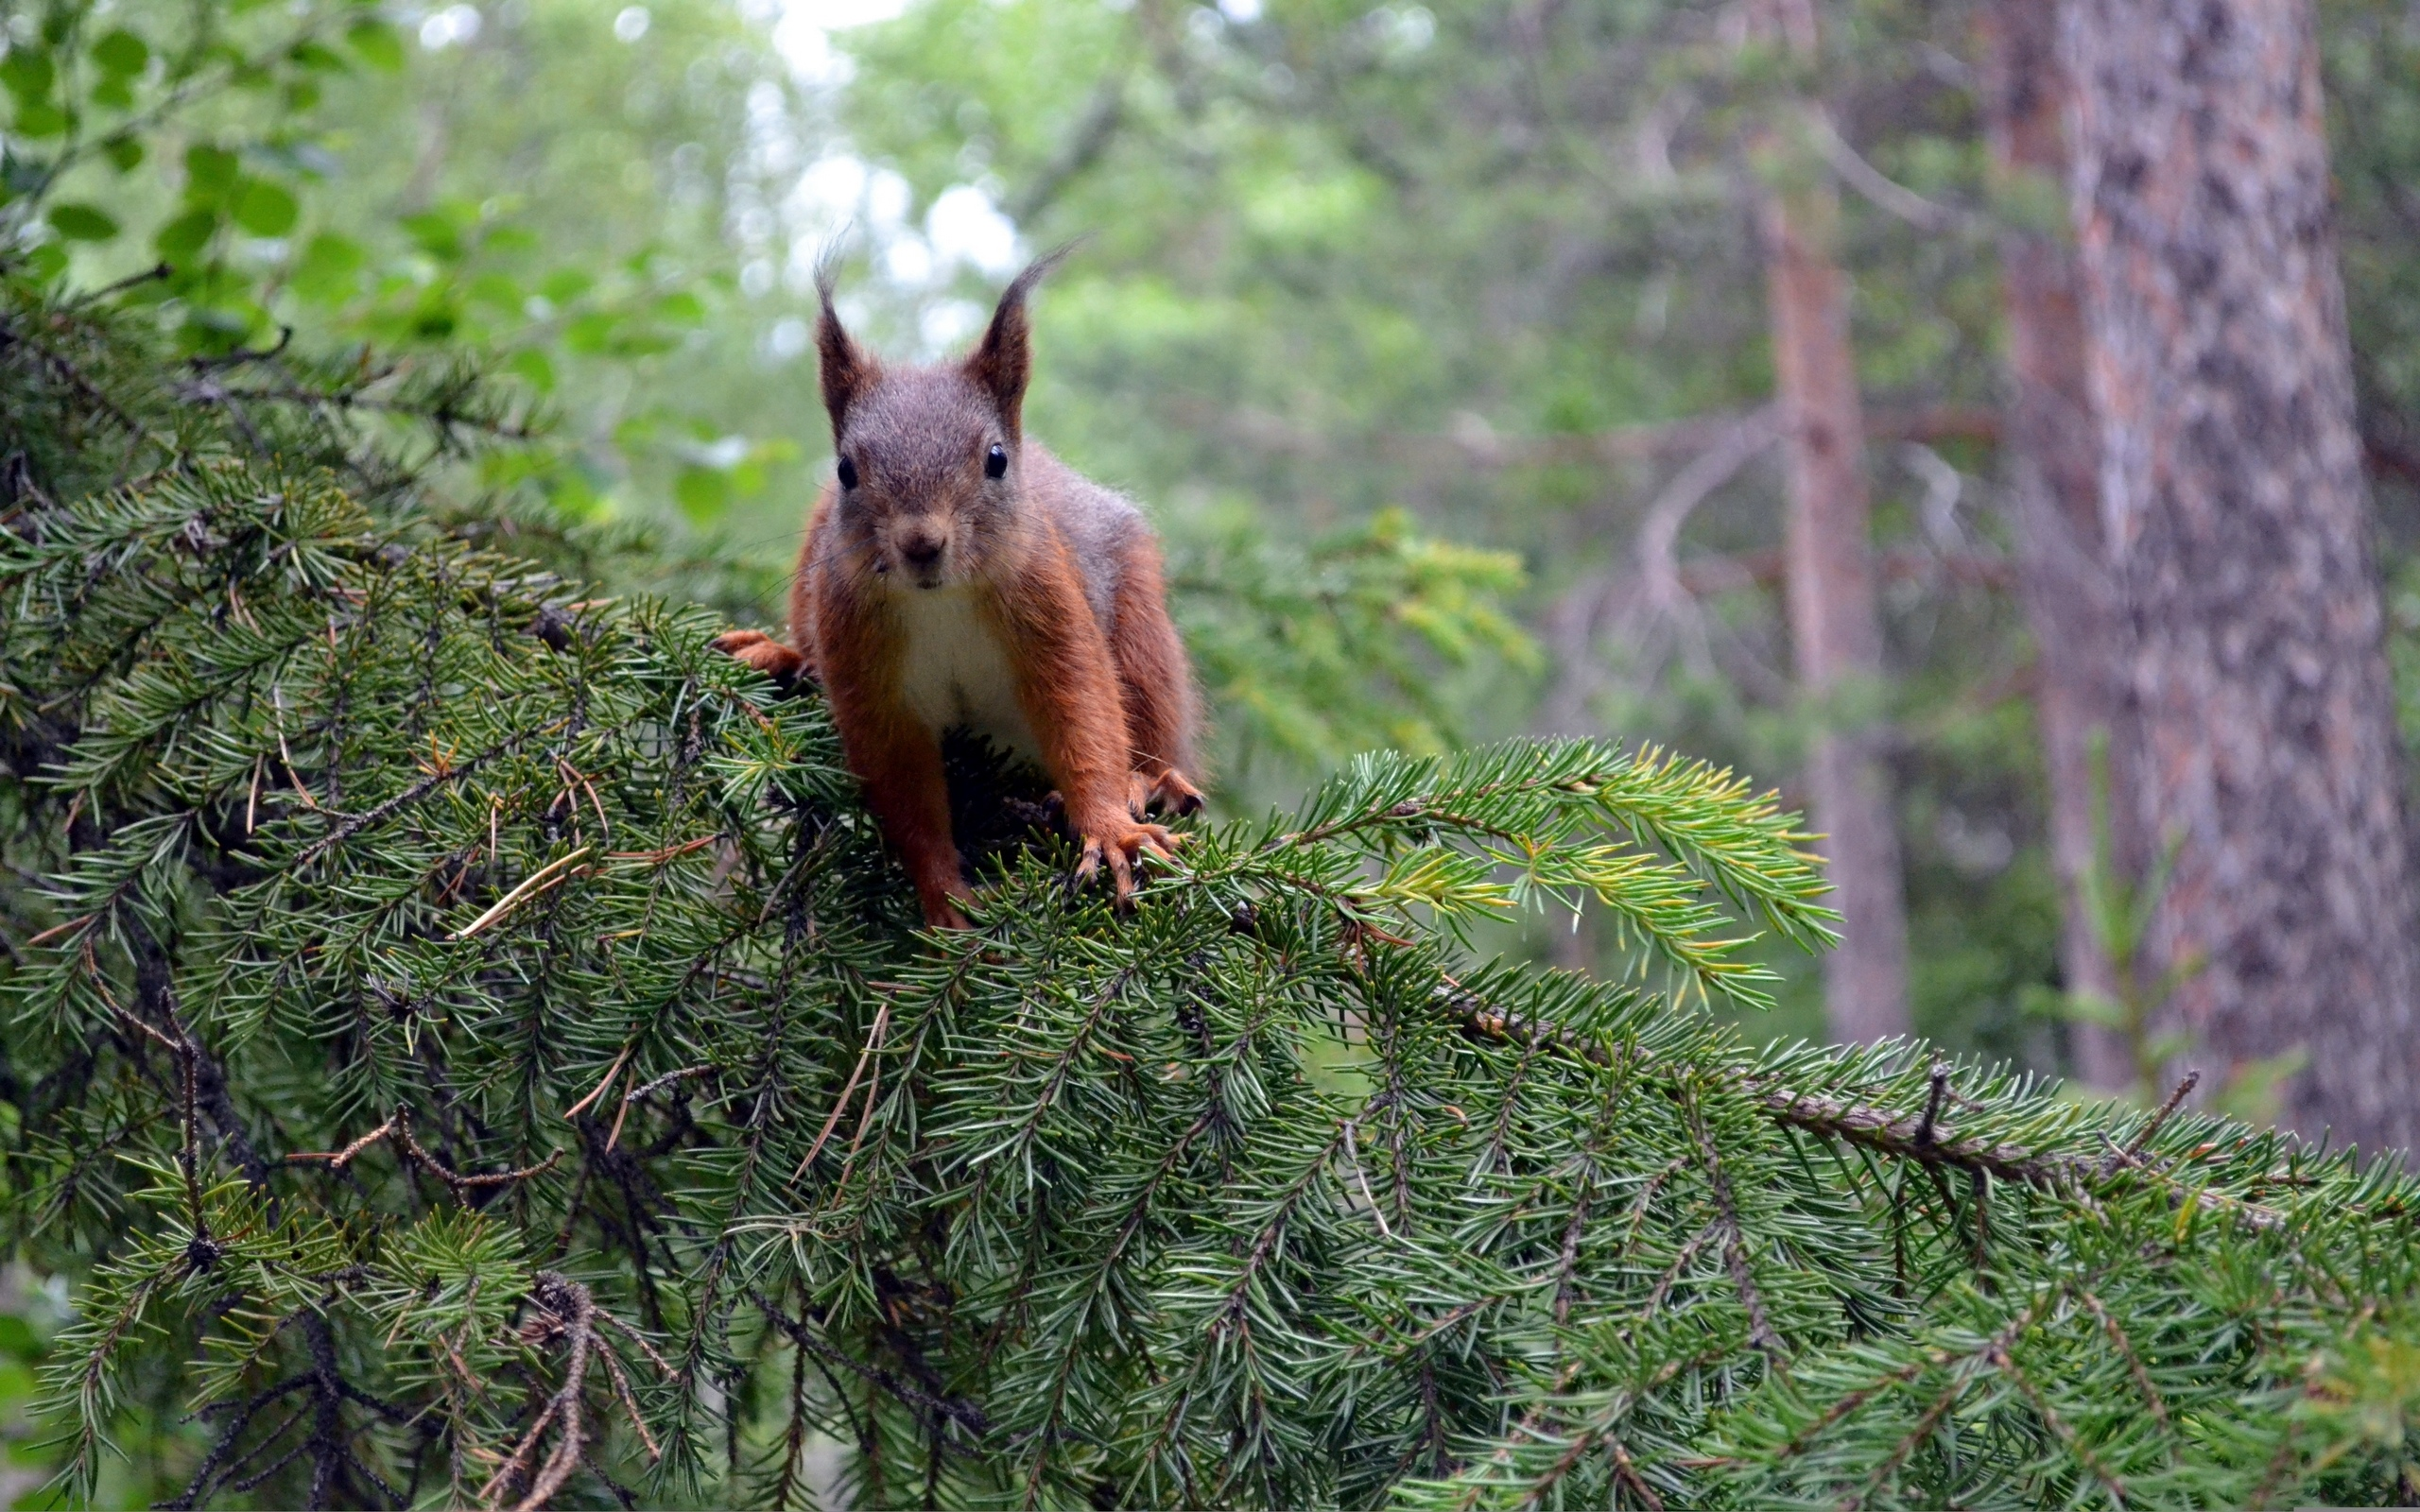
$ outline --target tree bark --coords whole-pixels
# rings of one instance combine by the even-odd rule
[[[2415,1034],[2413,915],[2396,737],[2330,208],[2314,17],[2308,0],[2066,0],[2061,45],[2076,91],[2073,196],[2100,443],[2106,548],[2129,623],[2123,713],[2141,740],[2128,812],[2144,850],[2176,844],[2176,866],[2149,945],[2152,968],[2204,961],[2170,1004],[2216,1071],[2300,1048],[2308,1067],[2282,1087],[2281,1118],[2297,1130],[2380,1149],[2411,1146],[2420,1131],[2420,1034]]]
[[[1772,338],[1788,474],[1787,597],[1801,694],[1822,723],[1809,750],[1806,786],[1842,920],[1841,945],[1824,962],[1827,1024],[1837,1041],[1869,1041],[1909,1032],[1906,914],[1893,799],[1873,701],[1883,682],[1882,639],[1871,559],[1863,420],[1849,329],[1849,284],[1831,254],[1840,217],[1836,191],[1822,172],[1794,176],[1783,170],[1762,205]],[[1805,61],[1817,52],[1811,0],[1760,0],[1756,18],[1763,40],[1781,43]],[[1785,147],[1771,135],[1763,146],[1770,171]]]
[[[2062,204],[2070,166],[2067,116],[2072,93],[2058,53],[2058,13],[2053,0],[1992,0],[1982,13],[1985,117],[2006,214],[2000,242],[2009,360],[2005,458],[2018,550],[2018,589],[2036,647],[2039,676],[2036,713],[2048,786],[2050,852],[2063,902],[2062,964],[2066,990],[2111,1004],[2119,999],[2118,971],[2087,908],[2083,882],[2098,862],[2096,742],[2103,742],[2109,787],[2126,789],[2132,765],[2126,745],[2112,738],[2119,724],[2124,624],[2105,560],[2099,482],[2100,454],[2073,241],[2039,212]],[[2077,1074],[2089,1086],[2115,1091],[2132,1084],[2135,1070],[2124,1040],[2115,1030],[2082,1022],[2071,1025]],[[2130,872],[2141,869],[2137,856],[2118,858]]]

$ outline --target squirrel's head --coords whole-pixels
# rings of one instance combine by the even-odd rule
[[[928,367],[885,368],[850,337],[835,311],[830,271],[818,279],[822,306],[817,331],[822,393],[833,425],[839,484],[835,513],[843,549],[857,564],[904,587],[936,588],[974,581],[1017,524],[1022,483],[1021,406],[1031,365],[1026,298],[1063,251],[1031,264],[1009,284],[978,346],[963,360]]]

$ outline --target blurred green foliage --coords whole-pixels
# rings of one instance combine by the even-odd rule
[[[212,357],[293,339],[317,352],[356,344],[389,361],[475,351],[562,419],[546,449],[485,461],[471,489],[534,490],[566,522],[647,518],[661,504],[710,527],[738,500],[799,483],[791,408],[767,403],[750,353],[757,337],[721,235],[732,206],[725,164],[746,147],[750,101],[787,92],[762,33],[713,0],[667,7],[641,47],[623,43],[590,3],[523,5],[489,20],[469,5],[424,11],[336,0],[301,6],[138,4],[50,3],[12,16],[9,77],[17,94],[6,210],[38,273],[69,272],[87,288],[125,281],[124,301],[153,306],[189,352]],[[38,105],[58,122],[49,135],[26,131],[23,114]],[[772,569],[753,561],[742,596],[763,593]],[[701,561],[732,555],[702,534],[690,554]]]
[[[34,267],[153,307],[190,352],[212,359],[292,340],[314,352],[354,348],[406,364],[467,352],[519,380],[537,405],[542,443],[464,461],[461,492],[539,502],[547,529],[591,527],[650,547],[615,558],[621,576],[762,620],[776,619],[798,530],[829,449],[805,342],[809,268],[835,243],[869,253],[849,280],[851,315],[888,351],[931,356],[971,332],[1020,246],[992,200],[998,180],[925,185],[858,154],[848,121],[892,83],[871,62],[804,77],[775,43],[776,9],[690,0],[614,9],[584,0],[416,7],[324,0],[289,8],[52,0],[10,22],[18,109],[58,117],[46,137],[15,126],[8,223]],[[1203,367],[1167,318],[1247,338],[1258,329],[1155,280],[1137,286],[1104,238],[1050,296],[1036,417],[1079,462],[1157,504],[1181,558],[1246,571],[1180,610],[1212,640],[1213,681],[1236,695],[1224,725],[1235,771],[1270,771],[1262,799],[1376,739],[1433,749],[1471,735],[1470,707],[1428,677],[1478,657],[1518,669],[1535,662],[1528,640],[1496,605],[1524,580],[1508,558],[1433,546],[1399,514],[1370,525],[1384,496],[1315,511],[1323,547],[1251,495],[1168,467],[1184,450],[1173,434],[1132,449],[1135,415],[1119,358]],[[1018,43],[1046,73],[1083,54],[1083,28],[1036,9]],[[1272,551],[1326,574],[1314,596],[1279,603],[1252,565]],[[1367,655],[1380,627],[1392,641],[1369,677],[1339,654]],[[1358,604],[1357,633],[1339,640],[1328,609]],[[916,233],[956,207],[959,235]],[[1408,354],[1414,333],[1397,330],[1383,357]],[[950,148],[960,168],[979,169],[983,150]],[[952,99],[952,120],[977,120],[984,107]]]
[[[46,1288],[22,1263],[0,1264],[0,1506],[13,1505],[49,1478],[53,1459],[42,1447],[43,1433],[31,1413],[38,1388],[38,1371],[49,1353],[49,1341],[65,1320],[64,1282]],[[8,1200],[7,1178],[0,1176],[0,1201]]]

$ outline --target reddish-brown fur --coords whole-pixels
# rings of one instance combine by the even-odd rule
[[[1184,651],[1167,612],[1159,548],[1129,504],[1081,478],[1021,435],[1021,402],[1030,364],[1025,299],[1047,259],[1011,283],[980,346],[961,364],[888,372],[851,340],[833,312],[828,281],[818,333],[824,395],[848,485],[827,485],[812,507],[790,602],[793,648],[756,631],[732,631],[717,644],[757,669],[780,676],[805,671],[823,685],[851,767],[916,885],[928,924],[963,927],[958,901],[967,896],[951,831],[933,698],[972,709],[990,694],[989,657],[1004,661],[1021,734],[1029,735],[1082,844],[1080,879],[1106,866],[1123,903],[1143,856],[1167,857],[1181,837],[1143,817],[1152,808],[1195,813],[1202,797],[1189,779],[1198,710]]]

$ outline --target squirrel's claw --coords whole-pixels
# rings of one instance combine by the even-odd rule
[[[1186,837],[1156,824],[1134,822],[1111,830],[1106,837],[1098,832],[1084,834],[1082,850],[1070,881],[1071,892],[1084,885],[1106,867],[1112,880],[1116,906],[1122,912],[1131,908],[1136,871],[1145,857],[1173,863],[1176,849]]]
[[[1133,774],[1131,782],[1130,807],[1138,820],[1150,813],[1163,812],[1182,816],[1190,816],[1201,812],[1206,802],[1203,794],[1178,769],[1171,766],[1163,769],[1156,778],[1150,778],[1139,772]]]

